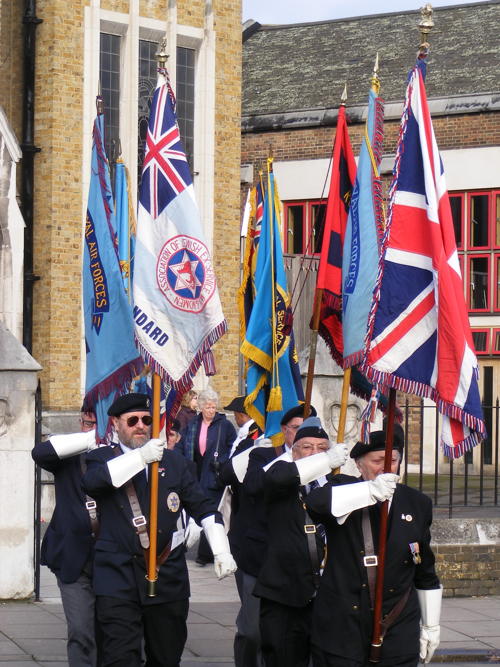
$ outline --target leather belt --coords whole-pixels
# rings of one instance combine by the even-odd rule
[[[304,525],[304,531],[306,535],[311,564],[312,568],[313,582],[315,589],[318,589],[320,582],[321,574],[320,576],[321,559],[318,552],[318,546],[316,538],[317,530],[315,525],[307,511],[305,503],[303,502],[305,524]]]

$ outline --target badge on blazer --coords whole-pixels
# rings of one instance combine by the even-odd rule
[[[411,552],[414,564],[418,565],[419,564],[421,563],[421,558],[419,550],[419,544],[420,543],[417,542],[413,543],[409,543],[409,547]]]
[[[170,512],[176,512],[179,510],[180,506],[180,500],[178,494],[175,492],[170,492],[168,496],[167,497],[167,506]]]
[[[414,519],[413,518],[411,514],[404,515],[406,514],[402,514],[401,517],[402,520],[407,520],[405,521],[410,522]]]

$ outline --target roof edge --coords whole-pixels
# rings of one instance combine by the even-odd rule
[[[242,114],[241,128],[243,133],[301,129],[312,127],[329,126],[336,126],[338,114],[338,107],[333,108],[309,109],[280,113],[260,114]],[[429,108],[432,116],[453,115],[485,112],[492,111],[500,111],[500,92],[496,93],[486,93],[464,96],[451,96],[440,98],[433,98],[428,100]],[[367,115],[368,105],[360,105],[345,108],[349,124],[355,124],[365,122]],[[400,118],[403,110],[403,101],[386,103],[384,109],[384,120],[395,120]]]

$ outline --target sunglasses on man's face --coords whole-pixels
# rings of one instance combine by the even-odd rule
[[[140,417],[135,415],[127,418],[126,417],[126,422],[129,427],[134,427],[139,421],[140,419],[145,426],[149,426],[151,425],[153,420],[151,415],[147,415]]]

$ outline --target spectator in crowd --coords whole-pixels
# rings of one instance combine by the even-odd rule
[[[228,460],[232,444],[237,436],[234,427],[224,414],[217,411],[219,400],[218,394],[210,387],[199,393],[198,401],[200,412],[181,432],[181,439],[176,448],[189,460],[195,461],[198,479],[203,490],[217,508],[221,499],[224,485],[220,477],[221,466]],[[213,562],[213,557],[203,531],[200,537],[196,562],[200,566],[204,566],[208,563]]]
[[[176,417],[179,422],[179,431],[185,429],[190,422],[197,416],[198,400],[198,394],[195,390],[191,389],[183,395],[181,402],[181,406]]]

